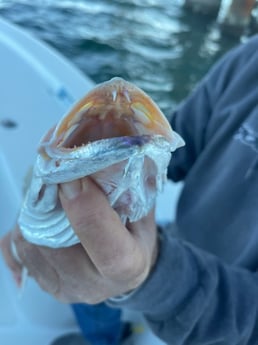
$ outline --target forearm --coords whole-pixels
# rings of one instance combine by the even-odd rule
[[[112,303],[118,306],[143,312],[150,325],[159,337],[170,344],[223,344],[227,345],[246,344],[254,344],[254,339],[258,337],[257,331],[258,289],[258,276],[246,270],[224,265],[214,256],[172,238],[166,236],[161,244],[159,257],[155,268],[149,278],[140,289],[130,297],[119,303]]]

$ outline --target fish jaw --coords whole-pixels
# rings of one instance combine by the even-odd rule
[[[72,109],[63,119],[56,128],[53,134],[53,144],[63,149],[76,149],[93,141],[112,137],[131,136],[154,135],[162,135],[169,143],[173,144],[175,140],[179,143],[167,119],[158,107],[146,93],[134,85],[120,78],[114,78],[109,81],[100,84],[91,91],[79,102],[75,105]],[[184,144],[182,138],[180,145]]]

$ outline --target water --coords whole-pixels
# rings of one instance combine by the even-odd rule
[[[6,1],[0,0],[0,16],[20,25],[29,30],[58,50],[71,60],[84,72],[96,82],[101,82],[116,76],[120,76],[137,84],[153,97],[167,116],[176,105],[192,90],[195,85],[221,55],[238,43],[239,39],[222,35],[215,25],[215,19],[191,13],[182,6],[183,0],[98,0],[94,1],[86,0],[34,0]]]

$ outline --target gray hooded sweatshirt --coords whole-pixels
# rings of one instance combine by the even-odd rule
[[[228,53],[210,72],[173,115],[171,126],[185,139],[186,146],[177,150],[173,155],[168,173],[169,178],[175,181],[184,181],[184,188],[179,201],[176,222],[176,233],[166,230],[162,230],[159,257],[147,280],[135,292],[119,302],[111,302],[115,306],[124,307],[142,312],[156,334],[168,344],[175,345],[231,345],[258,344],[258,158],[258,35]]]

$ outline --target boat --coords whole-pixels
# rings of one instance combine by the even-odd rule
[[[71,105],[93,87],[94,82],[64,57],[52,48],[21,28],[0,18],[0,53],[1,57],[0,76],[1,103],[0,110],[0,236],[13,227],[21,204],[26,176],[35,159],[37,145],[41,137],[68,109]],[[0,259],[0,284],[1,288],[0,303],[0,344],[5,345],[25,344],[30,345],[48,345],[59,336],[79,331],[72,312],[69,306],[59,302],[40,289],[32,279],[28,280],[23,292],[15,284],[10,273],[6,267],[1,257]],[[166,223],[173,220],[175,207],[180,187],[168,183],[163,194],[159,196],[156,216],[158,223]],[[129,319],[141,326],[142,331],[135,335],[137,345],[159,345],[163,343],[152,334],[139,315],[128,315]]]

